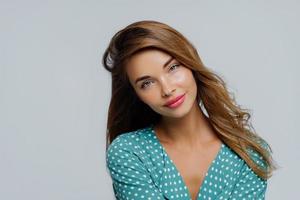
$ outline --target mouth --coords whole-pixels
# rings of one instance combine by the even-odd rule
[[[173,108],[177,107],[183,103],[185,98],[185,94],[181,95],[180,95],[173,99],[172,99],[165,104],[164,106],[171,108]]]

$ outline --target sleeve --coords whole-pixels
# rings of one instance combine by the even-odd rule
[[[106,156],[107,167],[109,171],[110,175],[112,179],[112,184],[114,192],[116,199],[121,200],[136,200],[140,199],[155,200],[163,200],[164,197],[155,186],[151,178],[144,165],[138,157],[138,156],[126,148],[124,147],[127,146],[123,144],[119,141],[111,144],[108,149]]]
[[[241,171],[241,174],[237,183],[232,193],[230,200],[236,200],[240,199],[247,200],[264,200],[267,187],[267,180],[265,180],[260,177],[245,163]],[[253,151],[250,151],[251,155],[253,159],[259,166],[264,168],[267,166],[260,155]]]

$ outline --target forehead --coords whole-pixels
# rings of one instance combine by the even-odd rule
[[[153,72],[157,71],[158,70],[162,70],[165,63],[165,62],[171,58],[171,56],[165,52],[159,50],[153,49],[146,49],[148,50],[143,50],[133,55],[128,61],[126,65],[126,70],[129,77],[134,77],[142,75],[150,75],[152,71]]]

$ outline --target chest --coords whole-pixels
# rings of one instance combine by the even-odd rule
[[[169,157],[173,162],[176,168],[180,174],[191,196],[192,200],[196,200],[199,191],[207,172],[218,152],[218,144],[209,148],[199,150],[191,152],[177,150],[171,147],[166,146],[165,149]]]

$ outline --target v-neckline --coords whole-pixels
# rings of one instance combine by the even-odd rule
[[[148,127],[150,127],[150,130],[153,135],[153,136],[158,144],[161,148],[164,154],[171,164],[175,169],[181,180],[188,194],[190,200],[193,200],[190,193],[188,188],[182,176],[177,167],[167,152],[165,148],[161,143],[158,138],[154,129],[154,124],[152,124]],[[214,158],[209,165],[208,169],[207,170],[200,186],[198,189],[196,197],[196,200],[198,200],[199,197],[202,191],[203,187],[206,182],[205,180],[206,180],[214,164],[214,163],[218,161],[221,154],[225,145],[224,144],[223,142],[222,142],[219,148],[218,152]]]

